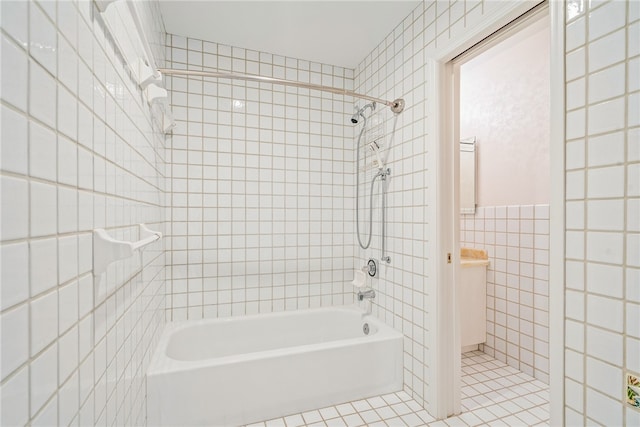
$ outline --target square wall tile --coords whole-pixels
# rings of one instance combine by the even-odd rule
[[[31,236],[33,237],[53,235],[57,233],[57,193],[55,185],[50,185],[32,181],[30,187],[30,214],[31,212],[30,224]]]
[[[32,120],[29,127],[29,153],[30,175],[36,177],[52,181],[56,181],[57,175],[57,167],[56,162],[52,162],[51,159],[57,159],[57,138],[54,132],[50,129],[37,122]]]
[[[31,337],[31,356],[35,355],[55,340],[58,335],[58,295],[57,291],[52,291],[35,299],[30,303],[31,307],[31,317],[30,322],[32,330]]]
[[[58,263],[57,238],[44,239],[33,240],[29,243],[30,251],[29,255],[31,263],[30,273],[31,292],[31,296],[36,296],[53,288],[58,285]]]
[[[51,75],[35,61],[31,60],[29,66],[29,111],[31,115],[52,129],[56,129],[56,113],[57,97],[56,93],[57,89],[55,78]]]
[[[0,166],[2,170],[22,174],[27,174],[28,170],[28,136],[27,138],[28,121],[24,115],[14,110],[3,105],[1,108],[0,117],[2,121],[0,148],[2,151],[2,157]]]
[[[24,242],[20,243],[6,244],[0,245],[0,261],[2,268],[0,271],[0,283],[1,297],[0,301],[2,310],[24,301],[29,297],[29,265],[28,244]]]
[[[29,317],[27,305],[22,305],[11,311],[6,311],[1,315],[2,343],[3,355],[0,368],[1,370],[0,376],[3,379],[28,360],[29,356]]]
[[[0,397],[3,410],[0,419],[3,425],[24,425],[28,423],[29,417],[29,371],[28,367],[23,367],[0,387]]]
[[[624,29],[623,29],[591,42],[588,46],[589,59],[588,64],[589,73],[609,66],[624,60],[625,58],[625,52],[626,42],[625,38],[626,34]]]
[[[0,184],[2,192],[1,197],[2,206],[0,208],[1,221],[0,222],[0,238],[3,240],[9,240],[25,238],[28,236],[28,232],[29,224],[28,220],[29,216],[28,184],[26,180],[8,176],[2,176],[0,179]]]
[[[28,59],[26,54],[22,47],[16,45],[13,41],[2,35],[1,45],[2,47],[1,57],[2,61],[1,65],[2,79],[0,83],[0,87],[3,99],[22,111],[27,111],[28,81]],[[3,14],[3,29],[5,19]],[[10,7],[14,10],[18,7]],[[3,5],[3,13],[5,8]]]

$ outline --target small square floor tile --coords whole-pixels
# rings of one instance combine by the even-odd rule
[[[341,416],[340,415],[336,409],[335,407],[329,407],[321,409],[319,411],[323,419],[326,420],[334,418]]]
[[[374,408],[378,408],[384,406],[388,405],[387,404],[380,396],[377,396],[367,399],[367,402]]]
[[[396,417],[397,415],[389,406],[386,406],[378,408],[375,411],[378,413],[381,418],[385,420],[388,419]]]
[[[413,412],[417,412],[421,410],[423,410],[422,406],[419,404],[414,400],[410,400],[405,402],[405,403]]]
[[[421,410],[421,411],[416,412],[416,414],[423,422],[428,423],[435,421],[435,418],[425,410]]]
[[[357,414],[352,414],[347,416],[343,417],[345,422],[350,427],[354,426],[352,427],[360,426],[365,424],[361,417]]]
[[[401,416],[406,414],[412,412],[410,408],[403,402],[397,404],[391,405],[391,407],[397,414]]]
[[[336,406],[336,408],[340,414],[340,415],[344,416],[356,413],[356,411],[353,406],[349,403],[348,403]]]
[[[266,426],[267,427],[287,427],[283,418],[278,418],[276,419],[269,420],[265,422]]]
[[[412,399],[410,395],[406,392],[404,391],[400,391],[402,392],[397,392],[396,394],[400,400],[405,401],[411,400]]]
[[[352,403],[353,407],[359,412],[364,411],[371,409],[371,405],[365,400],[361,400],[353,402]]]
[[[326,421],[327,426],[330,427],[348,427],[344,420],[340,417],[336,418],[333,418]]]
[[[389,427],[406,427],[406,425],[403,420],[399,417],[395,417],[384,421]]]
[[[322,416],[321,416],[319,411],[315,410],[313,411],[309,411],[302,414],[303,417],[306,424],[309,424],[317,422],[322,421]]]
[[[288,416],[284,418],[287,427],[295,427],[304,426],[305,422],[301,414],[297,414],[289,416]]]
[[[459,416],[456,416],[448,418],[445,421],[448,426],[453,427],[466,427],[468,426]]]
[[[382,398],[386,401],[388,405],[397,404],[395,403],[399,403],[402,401],[396,395],[392,393],[392,394],[383,395]]]
[[[417,427],[423,425],[423,421],[414,413],[411,413],[401,416],[401,419],[404,421],[407,426],[412,427]]]
[[[360,412],[360,415],[364,421],[368,424],[378,421],[382,419],[380,416],[375,410],[371,409],[366,411]]]

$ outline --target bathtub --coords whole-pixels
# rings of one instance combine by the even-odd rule
[[[232,426],[246,424],[372,396],[401,390],[403,385],[403,335],[397,331],[354,307],[331,307],[229,318],[167,323],[147,371],[147,426]],[[369,331],[366,336],[363,330],[366,322]]]

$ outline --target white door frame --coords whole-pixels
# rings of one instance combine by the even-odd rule
[[[540,0],[493,2],[493,10],[482,17],[482,23],[444,46],[437,48],[433,56],[426,61],[428,129],[432,130],[430,141],[433,151],[426,164],[432,172],[435,194],[429,209],[430,220],[429,230],[435,241],[435,252],[429,259],[429,269],[432,273],[434,290],[428,297],[433,327],[429,342],[432,353],[432,386],[428,409],[436,418],[443,418],[460,412],[461,351],[458,313],[456,307],[455,273],[459,262],[459,213],[457,189],[455,185],[455,175],[458,170],[458,144],[454,144],[453,113],[453,84],[451,60],[540,3]],[[564,202],[564,113],[564,1],[550,0],[549,13],[551,24],[551,100],[550,170],[552,186],[550,196],[549,336],[550,382],[550,425],[562,425],[564,416]],[[449,263],[448,254],[452,256]]]

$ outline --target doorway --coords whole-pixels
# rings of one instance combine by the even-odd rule
[[[459,171],[454,177],[454,193],[458,195],[458,208],[454,213],[454,226],[459,225],[455,252],[461,255],[454,264],[454,277],[460,333],[461,361],[461,412],[489,417],[510,407],[514,421],[535,424],[548,422],[549,344],[549,234],[550,58],[550,28],[548,7],[540,5],[452,60],[454,156],[458,159],[452,166]]]
[[[553,112],[560,112],[563,101],[562,92],[557,90],[563,83],[563,34],[560,30],[562,10],[552,4],[550,13],[546,2],[532,8],[523,6],[520,13],[512,14],[510,18],[505,14],[493,23],[494,30],[484,32],[484,37],[470,38],[439,53],[431,71],[431,77],[436,84],[432,89],[438,92],[437,104],[439,112],[433,125],[437,128],[436,137],[439,142],[435,153],[438,182],[435,214],[440,225],[434,231],[438,237],[437,250],[444,255],[441,261],[435,264],[436,272],[441,281],[436,298],[439,305],[438,328],[441,352],[437,354],[439,365],[438,374],[448,378],[438,387],[446,398],[437,405],[437,410],[448,414],[459,413],[461,408],[460,375],[461,365],[460,314],[456,307],[460,292],[457,285],[460,269],[459,256],[450,255],[460,253],[461,234],[460,229],[459,143],[461,139],[476,136],[480,157],[484,143],[478,135],[461,135],[459,126],[460,116],[459,81],[454,69],[475,56],[508,39],[514,34],[540,20],[552,21],[546,32],[554,39],[546,58],[551,70],[550,86],[557,89],[551,91],[550,107]],[[520,305],[534,315],[534,331],[543,332],[535,323],[536,312],[530,300],[536,293],[531,287],[532,278],[535,284],[535,274],[543,272],[544,268],[537,267],[530,255],[536,251],[534,233],[536,222],[536,200],[524,205],[504,204],[499,210],[501,223],[497,226],[505,229],[499,237],[501,252],[499,278],[501,286],[500,310],[496,310],[495,299],[495,277],[491,277],[493,285],[494,299],[489,306],[493,311],[493,334],[492,351],[512,366],[535,373],[536,357],[531,354],[531,341],[535,352],[536,336],[528,330],[520,330],[519,321],[514,312],[519,311]],[[561,145],[554,144],[550,172],[547,177],[552,176],[559,185],[551,190],[546,209],[538,207],[540,229],[555,230],[547,239],[556,242],[554,250],[561,254],[564,246],[561,232],[563,221],[562,202],[564,194],[562,184],[563,180],[562,163],[565,155]],[[513,282],[519,270],[520,259],[512,254],[521,250],[517,247],[507,250],[507,243],[517,241],[520,233],[520,224],[516,221],[509,222],[509,206],[526,206],[522,218],[530,221],[524,227],[526,241],[534,240],[534,247],[528,248],[529,256],[524,287],[523,304],[520,303],[520,287]],[[547,251],[546,258],[550,259],[550,271],[546,266],[548,287],[546,302],[551,318],[558,318],[562,305],[561,281],[562,269]],[[562,331],[548,331],[548,319],[546,323],[547,360],[538,359],[540,371],[547,370],[546,378],[540,377],[547,383],[550,379],[548,375],[550,364],[555,364],[556,388],[563,369],[561,363]],[[550,125],[551,140],[562,141],[564,122],[559,115]],[[518,346],[523,338],[524,351],[506,341],[506,334],[517,337]],[[511,220],[521,220],[520,209],[511,208]],[[506,327],[495,328],[495,311],[502,322],[509,322]],[[498,126],[510,123],[502,113]],[[515,364],[516,359],[522,353],[525,358]],[[554,295],[555,302],[549,304],[550,293]],[[495,232],[495,205],[493,211],[493,227]],[[506,276],[512,289],[506,290]],[[545,253],[541,251],[539,259],[544,259]],[[534,297],[537,302],[545,298]],[[537,346],[542,350],[542,341]],[[507,235],[510,230],[515,236]],[[443,166],[437,168],[437,161]],[[524,324],[525,329],[532,325]],[[448,306],[452,312],[447,314]],[[480,194],[479,205],[483,198]],[[477,233],[473,230],[474,240]],[[492,213],[483,212],[486,216]],[[472,222],[475,227],[475,217]],[[531,366],[532,355],[534,362]]]
[[[564,219],[564,137],[565,129],[564,110],[565,10],[562,2],[539,3],[521,2],[502,2],[476,30],[466,33],[453,43],[441,45],[427,62],[427,89],[430,94],[426,108],[430,111],[428,124],[432,129],[433,155],[427,165],[433,172],[435,195],[430,214],[434,220],[429,230],[435,238],[435,255],[429,263],[436,285],[429,302],[433,308],[434,333],[429,343],[434,350],[433,361],[435,368],[433,380],[434,388],[430,410],[438,419],[461,412],[461,351],[459,314],[456,308],[457,294],[454,277],[458,270],[460,243],[458,189],[455,185],[459,171],[459,130],[454,124],[453,112],[460,108],[455,104],[452,60],[528,12],[548,6],[551,25],[550,78],[551,91],[550,172],[552,185],[549,206],[549,295],[549,323],[555,326],[549,330],[549,342],[550,424],[561,424],[563,419],[564,383]]]

